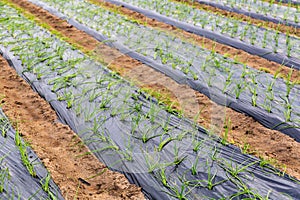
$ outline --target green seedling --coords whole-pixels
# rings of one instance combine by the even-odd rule
[[[228,88],[229,86],[232,82],[232,78],[233,72],[230,72],[228,75],[227,80],[226,78],[225,84],[222,90],[223,95],[224,94]]]
[[[50,81],[49,80],[49,84],[53,84],[53,86],[51,90],[54,92],[55,92],[60,89],[69,87],[70,86],[73,84],[72,81],[72,79],[76,77],[78,75],[75,73],[73,74],[72,74],[56,78]]]
[[[196,187],[204,187],[208,189],[209,190],[213,190],[214,187],[227,181],[226,179],[219,181],[217,181],[217,183],[215,179],[218,173],[218,171],[217,170],[214,174],[212,171],[212,169],[207,160],[206,163],[207,167],[208,165],[207,174],[207,179],[201,179],[191,180],[185,181],[185,184],[189,186]]]
[[[261,195],[254,191],[245,184],[239,185],[241,185],[239,189],[239,193],[238,191],[237,193],[230,196],[229,199],[235,199],[239,197],[241,197],[245,195],[249,196],[249,199],[267,200],[269,200],[269,196],[271,192],[272,191],[268,191],[267,195],[266,196],[266,197],[261,196]]]
[[[7,118],[3,116],[0,115],[0,125],[1,135],[4,137],[8,136],[7,135],[7,131],[9,130],[10,126],[10,124]]]
[[[73,93],[71,91],[69,92],[65,91],[67,92],[65,92],[60,96],[57,98],[59,102],[60,101],[66,101],[67,105],[67,109],[73,108],[72,107],[74,104],[75,97]]]
[[[49,172],[46,177],[44,179],[44,183],[42,183],[42,187],[43,189],[48,195],[51,200],[57,200],[56,196],[51,192],[49,186],[51,178],[51,176]],[[43,181],[42,179],[41,181]]]
[[[200,150],[201,146],[203,143],[203,141],[201,141],[193,140],[193,150],[194,152],[198,152]]]
[[[241,149],[242,153],[245,154],[249,154],[250,152],[249,153],[250,145],[249,143],[244,143],[243,147]]]
[[[197,169],[199,160],[199,157],[198,154],[195,160],[192,165],[191,170],[192,175],[197,175],[198,171]]]
[[[272,109],[272,104],[268,96],[267,96],[264,101],[264,104],[261,106],[269,113],[271,113]]]
[[[238,175],[243,172],[247,172],[247,169],[251,166],[255,165],[259,163],[259,161],[255,161],[250,163],[246,165],[243,164],[248,162],[247,160],[245,161],[239,165],[233,165],[233,163],[232,163],[228,165],[227,163],[227,167],[228,167],[226,170],[231,176],[237,179],[238,179]]]
[[[212,150],[211,159],[213,161],[217,161],[218,157],[217,158],[219,151],[215,145]]]
[[[177,166],[183,162],[187,157],[187,155],[182,157],[179,156],[179,146],[178,148],[176,144],[175,143],[174,150],[174,159],[173,164],[175,164]]]
[[[7,168],[3,168],[5,169],[0,169],[0,193],[3,193],[4,191],[5,184],[6,184],[9,179],[10,181],[11,175],[9,173],[9,169]]]
[[[165,171],[167,169],[163,168],[159,170],[161,171],[160,172],[159,175],[162,183],[165,187],[169,187],[168,182]]]
[[[172,197],[173,197],[180,200],[188,200],[189,198],[187,197],[189,193],[191,193],[194,188],[189,188],[184,184],[183,183],[179,189],[177,186],[171,187],[170,185],[169,189],[173,192],[172,193],[164,191],[166,193]]]
[[[245,88],[243,83],[237,83],[236,88],[234,90],[236,98],[237,99],[239,99],[240,96],[243,90],[244,92]]]
[[[153,152],[149,153],[147,147],[146,149],[142,149],[144,158],[147,165],[148,171],[148,173],[153,173],[154,170],[158,169],[162,169],[170,165],[169,163],[160,163],[161,159],[159,154],[157,152]]]
[[[168,138],[160,142],[157,150],[159,151],[163,151],[162,150],[166,145],[172,141],[178,139],[176,137],[172,138],[174,137],[168,137]]]
[[[149,127],[145,127],[141,130],[142,134],[142,137],[140,137],[133,135],[131,136],[137,139],[141,139],[143,143],[147,143],[150,140],[154,138],[162,136],[161,134],[149,134],[151,133],[155,132],[153,131],[155,130],[160,126],[159,125],[152,127],[153,126]]]
[[[105,134],[105,128],[103,131],[103,127],[106,120],[106,117],[103,118],[105,119],[101,119],[97,118],[99,119],[94,118],[93,122],[93,126],[89,129],[94,135],[102,141],[105,142],[107,141],[107,138]]]
[[[224,132],[223,136],[221,140],[221,142],[223,145],[227,145],[228,137],[229,132],[231,128],[231,121],[229,117],[227,121],[226,119],[224,122]]]
[[[36,177],[36,173],[34,169],[33,165],[29,160],[27,152],[27,145],[22,142],[21,137],[18,130],[16,130],[15,137],[15,143],[18,147],[20,153],[21,159],[23,163],[27,169],[31,176]]]
[[[266,48],[267,42],[268,31],[266,30],[264,33],[262,45],[263,48]]]
[[[288,98],[293,87],[295,86],[296,82],[293,82],[292,79],[293,69],[291,68],[286,78],[285,85],[286,83],[286,97]]]

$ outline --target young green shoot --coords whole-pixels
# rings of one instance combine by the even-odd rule
[[[223,145],[227,145],[228,137],[228,135],[231,129],[231,121],[229,117],[226,121],[226,118],[224,121],[224,125],[223,129],[224,127],[224,132],[223,136],[221,140],[221,142]]]

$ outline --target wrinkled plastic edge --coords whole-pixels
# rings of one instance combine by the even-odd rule
[[[42,163],[40,159],[34,151],[30,146],[26,146],[26,153],[28,154],[28,158],[31,164],[32,163],[37,163],[39,164],[34,164],[34,172],[36,173],[36,177],[31,177],[31,176],[24,165],[22,165],[20,170],[19,173],[24,172],[28,175],[18,174],[18,178],[20,182],[23,182],[22,179],[26,179],[26,184],[23,185],[27,184],[28,188],[19,188],[20,185],[16,185],[17,188],[21,190],[31,191],[31,182],[35,182],[36,183],[41,184],[45,181],[43,179],[48,175],[48,171]],[[49,184],[49,189],[52,193],[57,199],[62,200],[64,199],[61,193],[61,192],[60,188],[56,185],[51,176],[51,178],[48,184]],[[8,131],[7,136],[10,140],[14,140],[14,137],[16,133],[15,129],[11,126],[10,125],[10,129]],[[10,158],[5,160],[6,163],[9,160],[14,160],[16,159],[20,161],[15,161],[13,164],[14,167],[17,167],[18,162],[21,164],[20,158]],[[4,116],[9,122],[1,107],[0,108],[0,115]],[[14,141],[9,141],[11,142],[4,143],[7,145],[15,145]],[[38,190],[40,191],[46,196],[50,195],[48,194],[43,190]],[[9,170],[11,170],[11,164],[8,165]],[[8,153],[8,157],[12,156],[9,152],[5,152]],[[32,191],[34,196],[36,192],[37,191]],[[16,173],[18,171],[12,170]],[[0,48],[0,54],[2,53]],[[22,137],[22,143],[24,142]],[[30,179],[27,178],[30,176]]]
[[[256,55],[271,61],[293,68],[300,70],[300,59],[296,58],[290,58],[282,54],[278,53],[274,53],[270,50],[259,48],[252,45],[249,45],[235,39],[210,31],[194,26],[190,24],[173,19],[162,15],[155,12],[139,8],[131,5],[127,3],[121,2],[114,0],[105,0],[105,1],[116,5],[125,7],[136,12],[144,14],[146,16],[168,24],[177,27],[186,31],[215,41],[235,48],[243,50],[251,54]]]
[[[289,136],[294,139],[298,142],[300,142],[300,129],[292,126],[288,123],[283,121],[274,114],[268,113],[262,109],[257,107],[249,106],[247,103],[224,94],[216,88],[210,88],[205,84],[200,81],[198,81],[191,79],[187,79],[185,74],[179,70],[170,70],[162,65],[149,58],[131,50],[124,46],[116,42],[105,42],[108,38],[100,34],[94,30],[80,23],[75,20],[64,17],[67,21],[69,23],[78,29],[83,31],[97,39],[98,41],[103,42],[109,46],[117,49],[121,52],[141,62],[166,75],[170,77],[178,83],[181,84],[185,84],[189,86],[193,89],[205,95],[212,100],[212,94],[213,96],[213,101],[220,105],[229,107],[238,112],[243,113],[253,118],[264,126],[268,128],[273,130],[277,130]],[[64,16],[63,14],[43,3],[37,3],[33,0],[28,0],[48,11],[52,14],[57,15]],[[115,2],[117,1],[111,0],[106,0],[109,2]],[[204,31],[209,35],[212,33]],[[257,48],[259,52],[261,52],[261,50]],[[248,45],[242,44],[244,46]]]
[[[53,96],[50,96],[55,93],[49,94],[49,89],[45,83],[37,81],[29,81],[29,83],[34,90],[38,92],[44,99],[50,103],[53,108],[57,113],[59,118],[61,118],[66,124],[70,126],[70,128],[76,132],[78,132],[75,124],[76,120],[74,114],[71,110],[66,109],[66,105],[61,102],[54,100]],[[118,171],[120,170],[114,170],[123,173],[130,182],[142,187],[142,190],[147,199],[160,199],[165,200],[172,199],[165,194],[161,191],[158,193],[151,183],[153,183],[152,179],[148,173],[127,173],[126,170]],[[22,68],[20,61],[9,52],[6,52],[5,57],[11,65],[11,67],[15,69],[22,77],[27,77],[26,80],[35,80],[32,78],[36,77],[33,74],[29,73],[24,74],[20,73]],[[240,152],[239,148],[233,145],[227,145],[222,147],[231,149],[230,152]],[[105,162],[101,153],[95,153],[96,157],[101,160],[105,163]],[[207,132],[202,128],[198,126],[198,131],[199,131],[207,136]],[[92,151],[96,149],[93,144],[87,145]],[[253,156],[249,155],[242,155],[248,158],[254,158]],[[290,179],[288,175],[284,174],[284,177]],[[148,185],[141,184],[139,183],[148,183]],[[215,141],[220,143],[220,140]],[[0,47],[0,54],[1,52],[1,45]],[[124,169],[127,167],[123,165]]]
[[[22,78],[30,85],[32,89],[36,92],[44,99],[49,103],[52,108],[56,113],[60,122],[64,124],[69,126],[74,132],[78,133],[80,131],[76,125],[76,117],[72,111],[67,109],[63,102],[58,101],[55,94],[49,91],[47,84],[35,81],[30,81],[35,79],[35,75],[28,73],[23,73],[22,67],[19,61],[13,55],[0,45],[0,53],[13,69],[15,69],[18,74]],[[144,178],[146,174],[137,174],[127,173],[124,171],[119,171],[114,169],[114,171],[124,174],[127,179],[133,184],[138,185],[136,186],[142,187],[142,191],[146,199],[153,200],[157,199],[170,200],[166,194],[162,192],[158,193],[152,186],[146,185],[141,185],[141,181],[137,181],[142,179],[145,183],[153,181],[150,177]],[[96,154],[96,156],[101,162],[106,163],[105,160],[101,154]],[[93,144],[88,144],[89,149],[93,151],[97,149]]]
[[[221,5],[217,3],[212,2],[203,0],[196,0],[198,3],[207,5],[211,6],[224,10],[231,12],[235,12],[236,13],[245,15],[250,17],[253,18],[261,20],[273,22],[273,23],[286,25],[291,26],[295,28],[300,28],[300,25],[296,23],[286,20],[277,19],[269,16],[265,16],[265,15],[252,12],[235,8],[229,7],[230,6]]]
[[[67,124],[74,130],[76,130],[76,126],[74,126],[74,123],[76,123],[76,119],[73,119],[74,115],[70,110],[66,110],[66,106],[61,102],[59,102],[53,98],[50,98],[52,93],[50,95],[46,93],[48,92],[49,94],[49,88],[46,86],[47,84],[41,82],[35,81],[29,81],[31,87],[35,88],[36,91],[50,103],[56,112],[60,111],[61,112],[61,116],[65,116]],[[142,181],[149,183],[149,179],[145,179],[145,176],[141,173],[142,174],[135,174],[125,173],[125,176],[129,179],[133,181],[137,180],[141,178],[144,178],[144,180]],[[8,58],[12,58],[9,60],[16,65],[11,66],[16,69],[22,69],[22,67],[20,61],[16,58],[7,52]],[[35,80],[31,78],[36,76],[33,76],[35,75],[25,73],[27,74],[21,76],[28,76],[27,80]],[[156,193],[154,193],[153,199],[166,199],[164,198],[158,198],[160,196]],[[240,152],[239,148],[232,145],[227,145],[231,148],[233,148],[239,151]],[[101,159],[101,154],[99,153],[97,157]],[[149,186],[148,188],[150,191],[154,189]],[[21,71],[17,71],[20,75],[22,71],[22,70]],[[248,155],[246,156],[252,158],[252,156]],[[199,130],[203,130],[200,127]],[[151,191],[150,194],[153,194]],[[91,145],[88,147],[92,147]],[[156,194],[157,198],[155,198]],[[48,101],[52,100],[54,101]]]
[[[300,2],[296,0],[275,0],[278,2],[286,3],[290,3],[296,5],[300,5]]]

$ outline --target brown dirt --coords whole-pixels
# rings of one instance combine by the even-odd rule
[[[223,123],[224,115],[218,116],[218,112],[222,113],[226,111],[226,117],[231,119],[231,129],[228,140],[242,148],[248,146],[248,151],[258,156],[277,161],[281,168],[284,164],[287,169],[287,173],[300,179],[300,144],[289,137],[277,131],[270,130],[264,127],[250,117],[244,115],[236,112],[231,109],[216,105],[205,96],[193,90],[186,86],[180,85],[175,82],[171,79],[152,69],[126,56],[121,55],[119,52],[99,43],[94,43],[91,48],[95,48],[95,50],[104,62],[110,63],[109,67],[115,70],[128,79],[134,81],[141,87],[150,87],[155,89],[158,86],[162,88],[161,93],[176,102],[175,105],[179,105],[177,109],[183,109],[184,114],[192,119],[201,110],[199,122],[203,126],[208,128],[215,124]],[[56,24],[62,24],[61,20],[23,0],[11,0],[41,19],[41,21],[50,25],[66,37],[72,38],[70,42],[76,42],[76,38],[84,38],[88,41],[93,38],[78,30],[73,31],[73,27],[64,22],[64,26],[56,26]],[[249,63],[247,64],[256,68],[270,66],[277,70],[279,65],[260,58],[226,46],[217,44],[218,51],[228,52],[234,52]],[[147,18],[139,14],[126,10],[124,11],[126,14],[138,17],[139,20],[146,22],[154,27],[164,28],[174,34],[178,33],[183,34],[187,38],[193,39],[199,37],[186,33],[168,25],[163,24]],[[88,47],[91,43],[80,42],[83,48]],[[208,45],[213,45],[213,41],[204,40]],[[202,38],[198,38],[202,45]]]
[[[241,14],[240,14],[233,12],[227,11],[211,6],[199,3],[200,2],[194,2],[191,0],[174,0],[172,1],[182,2],[186,3],[199,9],[214,13],[215,14],[222,15],[226,17],[231,18],[237,19],[242,21],[251,23],[256,25],[265,27],[266,28],[278,30],[281,32],[285,33],[289,33],[290,35],[294,35],[300,37],[300,29],[298,28],[293,28],[293,27],[281,24],[280,25],[276,23],[257,19]]]
[[[110,9],[118,9],[122,14],[138,20],[150,26],[168,31],[172,34],[180,37],[185,40],[194,41],[199,45],[204,45],[205,48],[211,50],[215,48],[216,52],[237,60],[259,70],[262,70],[274,75],[279,72],[285,78],[290,71],[290,68],[286,67],[274,62],[269,61],[258,56],[252,55],[248,53],[216,42],[181,30],[172,26],[168,25],[146,17],[143,15],[132,11],[125,8],[116,6],[101,0],[90,0],[93,2]],[[25,0],[9,0],[31,14],[34,15],[39,23],[47,23],[53,30],[58,31],[71,42],[69,43],[75,44],[83,48],[82,50],[87,53],[94,50],[94,55],[97,55],[97,60],[105,62],[105,63],[116,62],[115,58],[120,56],[120,53],[111,50],[111,48],[99,42],[84,32],[77,29],[65,21],[60,19],[55,16]],[[294,69],[292,77],[293,81],[299,80],[300,73]],[[119,58],[127,61],[132,59],[127,56]],[[125,67],[125,71],[131,68],[133,63],[131,63]],[[136,61],[135,61],[133,66],[142,64]]]
[[[32,90],[28,84],[18,76],[14,70],[8,65],[4,58],[0,56],[0,97],[5,96],[1,101],[4,112],[18,129],[26,141],[28,141],[51,174],[54,180],[61,190],[65,199],[109,199],[113,200],[130,199],[135,199],[137,200],[144,199],[143,195],[138,187],[129,183],[125,176],[107,169],[105,165],[99,162],[97,158],[92,155],[88,155],[81,157],[78,156],[89,151],[82,143],[75,133],[71,131],[69,127],[58,122],[56,115],[48,103]],[[82,180],[87,181],[90,185],[85,184]]]
[[[104,0],[89,0],[92,2],[107,9],[111,9],[112,11],[117,10],[122,14],[128,18],[136,20],[140,23],[155,28],[165,31],[169,32],[169,34],[179,37],[184,40],[191,41],[196,44],[210,50],[214,50],[218,53],[229,57],[243,63],[256,69],[264,71],[273,75],[280,73],[282,77],[287,77],[291,69],[292,68],[287,67],[271,61],[269,61],[259,56],[253,55],[239,49],[234,48],[226,45],[221,44],[209,39],[201,37],[197,35],[190,33],[184,31],[175,27],[158,21],[147,17],[139,13],[130,10],[123,7],[114,5],[103,1]],[[294,81],[298,81],[300,78],[300,72],[297,70],[293,70],[292,79]],[[216,9],[219,12],[226,13],[226,11]],[[214,6],[209,8],[214,9]],[[255,20],[250,21],[255,23]],[[234,13],[230,14],[234,16]],[[236,17],[242,17],[241,15]],[[204,6],[206,5],[198,4]]]
[[[145,87],[149,86],[155,88],[159,86],[161,91],[165,90],[165,94],[175,102],[174,105],[178,105],[180,106],[175,108],[183,110],[184,115],[193,120],[200,110],[201,111],[200,118],[197,120],[199,124],[209,129],[213,129],[216,134],[223,135],[224,131],[223,129],[214,129],[217,127],[222,127],[226,122],[223,118],[230,119],[231,125],[229,135],[227,140],[231,143],[236,145],[247,151],[247,152],[264,159],[268,159],[273,165],[284,170],[289,174],[294,176],[300,179],[300,158],[300,144],[288,136],[277,131],[271,130],[263,126],[252,118],[228,108],[217,105],[211,101],[204,95],[198,92],[196,92],[187,86],[178,84],[174,81],[150,68],[143,67],[138,67],[126,74],[132,80],[138,81],[141,87]],[[173,95],[167,95],[171,93]]]
[[[277,4],[285,6],[289,6],[292,7],[297,8],[298,5],[300,8],[300,5],[292,4],[284,3],[276,1],[274,1],[273,4]],[[272,0],[264,0],[262,1],[268,2],[272,2]]]

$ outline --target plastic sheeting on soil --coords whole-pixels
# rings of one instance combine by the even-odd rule
[[[295,37],[291,37],[277,31],[258,27],[255,25],[228,18],[197,9],[187,5],[169,0],[153,0],[149,1],[143,0],[106,0],[106,1],[117,5],[121,5],[132,10],[143,14],[147,16],[174,26],[176,26],[186,31],[191,32],[196,34],[236,48],[241,49],[250,53],[287,66],[300,69],[300,62],[299,58],[300,54],[298,50],[300,47],[300,39]]]
[[[298,8],[289,7],[281,5],[275,3],[271,4],[268,2],[257,0],[244,1],[240,0],[237,1],[235,0],[226,1],[222,0],[196,0],[197,2],[208,5],[213,6],[225,10],[242,14],[249,16],[253,18],[259,19],[276,23],[280,24],[284,24],[298,28],[300,28],[300,14]]]
[[[228,198],[235,199],[268,197],[272,199],[281,199],[298,198],[300,194],[298,181],[275,169],[264,162],[246,154],[242,154],[238,148],[231,145],[222,145],[220,140],[209,134],[203,129],[187,119],[166,112],[160,104],[99,64],[91,60],[83,54],[36,25],[19,14],[15,10],[0,3],[2,17],[9,13],[8,19],[10,24],[14,24],[13,29],[7,28],[5,39],[0,39],[0,52],[24,79],[43,97],[52,105],[61,120],[69,125],[85,142],[96,156],[108,166],[125,174],[130,181],[142,187],[147,197],[151,199],[175,199],[180,195],[188,199],[203,199]]]
[[[36,177],[31,176],[29,172],[22,161],[19,148],[16,144],[16,133],[11,126],[9,121],[3,113],[0,107],[0,128],[1,132],[0,141],[0,199],[19,199],[23,200],[34,199],[63,199],[59,189],[56,185],[51,179],[49,182],[49,189],[53,196],[43,190],[43,185],[45,182],[48,173],[41,161],[33,151],[27,145],[25,148],[26,153],[31,164],[33,164]]]
[[[57,6],[59,10],[74,18],[69,18],[60,12],[40,1],[30,0],[40,6],[52,13],[65,19],[71,24],[93,36],[100,41],[109,41],[107,44],[167,75],[176,81],[181,84],[186,84],[209,97],[213,101],[221,105],[225,105],[234,109],[239,112],[243,112],[252,117],[268,128],[278,130],[288,135],[299,142],[300,140],[299,120],[300,112],[300,103],[298,97],[300,90],[300,86],[263,72],[253,69],[228,58],[225,58],[214,52],[210,52],[200,47],[181,40],[173,36],[168,35],[164,32],[138,25],[125,19],[121,16],[110,12],[96,6],[80,0],[70,1],[57,1],[57,5],[48,1],[47,2],[53,6]]]
[[[294,0],[276,0],[277,2],[288,3],[295,4],[296,5],[300,5],[300,1]]]

